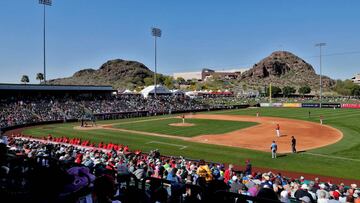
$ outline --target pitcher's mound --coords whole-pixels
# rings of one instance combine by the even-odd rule
[[[172,126],[183,127],[188,127],[196,125],[192,123],[172,123],[168,125]]]

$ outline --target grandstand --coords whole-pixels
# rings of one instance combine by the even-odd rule
[[[21,202],[30,199],[36,202],[76,202],[80,200],[103,202],[107,200],[126,202],[214,202],[244,202],[248,201],[259,202],[301,202],[329,199],[337,200],[356,199],[360,193],[356,184],[334,184],[318,178],[307,180],[302,177],[288,177],[279,173],[253,171],[250,159],[246,163],[246,169],[241,169],[222,163],[162,155],[158,150],[144,152],[140,149],[129,148],[127,143],[101,142],[97,143],[82,137],[53,137],[49,134],[39,138],[24,135],[16,130],[1,136],[1,196],[10,199],[14,202]],[[245,107],[234,104],[239,100],[247,101],[255,98],[215,97],[203,96],[191,99],[183,94],[179,95],[168,94],[144,97],[140,94],[113,94],[114,90],[110,87],[78,86],[6,85],[1,85],[1,128],[5,131],[21,127],[50,122],[74,122],[87,113],[94,114],[98,120],[115,119],[181,112],[192,112]],[[258,98],[257,105],[270,106],[259,102],[263,100]],[[339,103],[337,107],[348,107]]]

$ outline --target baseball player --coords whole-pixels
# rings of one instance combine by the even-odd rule
[[[295,153],[296,153],[296,140],[294,136],[292,136],[291,142],[292,152]]]
[[[273,141],[270,148],[272,153],[272,158],[277,158],[276,154],[277,150],[277,145],[275,141]]]
[[[185,115],[183,113],[182,118],[183,125],[185,122]]]
[[[256,117],[259,117],[259,112],[257,112],[256,115]]]
[[[323,117],[324,116],[320,115],[320,124],[323,125]]]
[[[280,137],[280,126],[278,123],[276,126],[276,131],[277,137]]]

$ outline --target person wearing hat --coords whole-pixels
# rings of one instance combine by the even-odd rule
[[[339,194],[339,192],[335,190],[336,191],[331,191],[329,192],[330,196],[330,200],[329,198],[328,203],[339,203],[340,192]]]
[[[301,198],[305,197],[305,196],[309,198],[310,200],[310,202],[315,203],[315,201],[312,197],[312,195],[308,192],[308,188],[309,189],[307,184],[302,184],[300,189],[297,190],[294,195],[296,199],[301,200]],[[306,197],[305,199],[307,199]],[[302,201],[304,201],[303,199]]]
[[[298,152],[296,150],[296,140],[294,136],[290,137],[292,138],[291,141],[292,152],[294,153]]]
[[[237,176],[235,174],[232,178],[232,182],[230,186],[230,192],[236,193],[239,194],[241,190],[244,186],[239,180]]]
[[[280,137],[281,136],[280,131],[280,126],[278,123],[276,126],[276,131],[277,137]]]
[[[330,198],[330,196],[329,192],[324,189],[326,189],[326,185],[324,183],[320,183],[322,184],[319,184],[319,188],[321,188],[316,191],[316,195],[318,199],[320,198],[320,194],[323,193],[325,194],[325,198],[328,199]]]
[[[277,146],[276,142],[274,141],[273,140],[270,148],[272,153],[272,158],[276,158]]]

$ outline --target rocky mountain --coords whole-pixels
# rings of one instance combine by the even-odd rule
[[[318,89],[319,85],[319,75],[317,75],[313,67],[308,63],[299,57],[289,52],[285,51],[276,51],[269,56],[263,59],[259,62],[254,65],[251,69],[243,73],[241,79],[244,83],[250,86],[260,86],[272,84],[273,86],[277,86],[281,87],[288,86],[298,87],[306,85],[310,86],[313,89]],[[335,85],[335,81],[329,78],[330,77],[323,76],[323,87],[327,89]]]
[[[246,85],[249,88],[256,89],[267,86],[271,83],[274,86],[282,87],[287,86],[291,86],[297,89],[302,86],[308,85],[314,90],[319,89],[319,75],[316,74],[314,68],[304,60],[289,52],[283,51],[276,51],[256,64],[249,70],[243,73],[240,80],[227,81],[233,85],[227,85],[223,84],[223,81],[217,81],[216,85],[217,89],[221,89],[228,88],[232,89]],[[70,77],[51,80],[48,81],[49,84],[74,85],[110,85],[117,89],[123,89],[128,88],[132,89],[135,87],[144,86],[146,82],[152,84],[153,72],[143,64],[135,61],[130,61],[119,59],[114,60],[110,60],[105,63],[98,69],[84,69],[77,72]],[[325,76],[323,78],[323,84],[324,90],[328,90],[335,85],[335,81]],[[159,83],[164,83],[164,76],[159,74]]]
[[[97,70],[93,69],[84,69],[74,73],[72,77],[62,78],[47,81],[49,84],[72,85],[110,85],[116,88],[124,89],[125,88],[130,88],[136,85],[144,85],[144,79],[148,77],[153,77],[153,72],[147,67],[143,64],[135,61],[130,61],[119,59],[110,60],[105,63]]]

